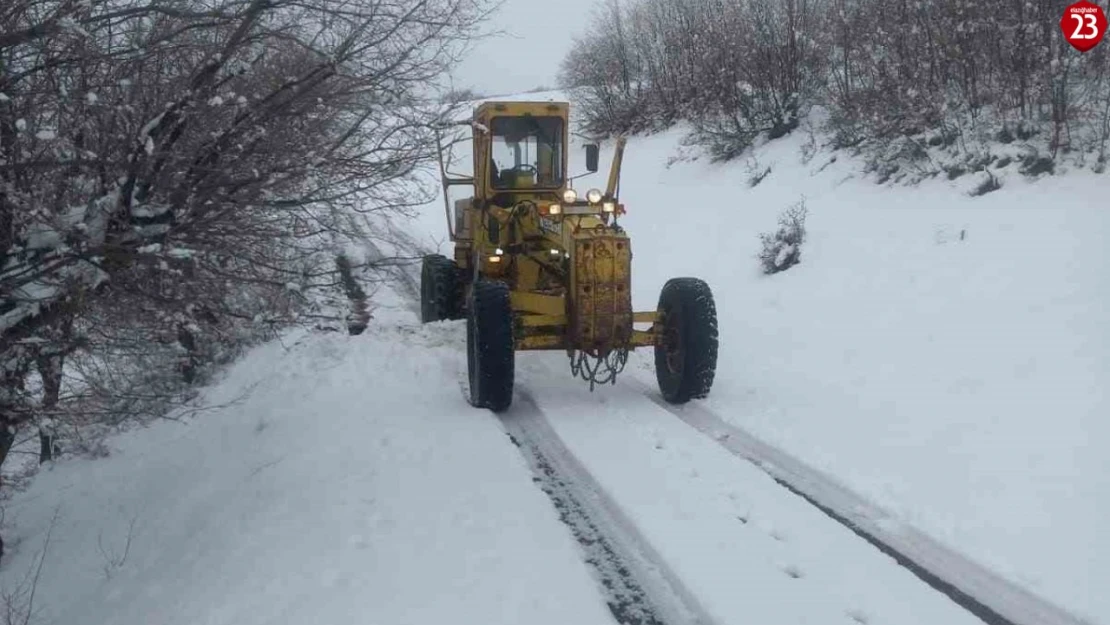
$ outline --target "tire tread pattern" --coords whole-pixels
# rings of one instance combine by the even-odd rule
[[[470,310],[468,317],[468,370],[472,404],[498,412],[506,410],[512,404],[515,369],[513,320],[509,285],[499,281],[479,280],[472,289]]]
[[[682,356],[683,365],[681,374],[674,374],[667,369],[665,350],[662,346],[656,346],[655,351],[656,374],[661,392],[668,402],[678,404],[708,396],[715,378],[719,344],[717,312],[712,291],[706,282],[698,278],[681,277],[670,279],[664,286],[659,297],[659,310],[665,314],[677,314],[679,318],[681,341],[684,348]]]
[[[458,267],[454,260],[438,254],[424,256],[422,269],[421,300],[422,321],[425,323],[444,320],[456,320],[463,318],[459,285],[460,279]]]

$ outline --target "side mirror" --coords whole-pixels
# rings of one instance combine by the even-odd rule
[[[586,168],[590,173],[594,173],[598,171],[599,161],[599,144],[588,144],[585,146],[586,152]]]

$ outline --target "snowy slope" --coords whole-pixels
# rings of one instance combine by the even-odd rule
[[[1110,307],[1110,215],[1107,204],[1110,178],[1077,171],[1031,183],[999,170],[1003,189],[975,199],[965,193],[977,179],[933,180],[912,188],[881,187],[863,178],[849,157],[819,152],[804,162],[805,131],[759,148],[751,159],[723,165],[691,160],[667,164],[681,150],[682,129],[628,142],[621,189],[630,214],[622,220],[633,238],[634,304],[651,310],[666,278],[690,274],[709,280],[717,297],[722,346],[717,382],[708,405],[727,418],[833,476],[911,524],[1043,596],[1100,623],[1110,623],[1110,596],[1096,591],[1110,579],[1110,540],[1100,526],[1110,515],[1110,478],[1106,477],[1103,446],[1110,438],[1105,382],[1110,379],[1110,332],[1105,311]],[[758,234],[775,230],[779,212],[803,198],[809,207],[808,234],[800,265],[770,278],[757,271]],[[602,146],[602,172],[576,183],[580,189],[604,185],[610,153]],[[430,208],[424,218],[430,233],[443,236],[442,213]],[[649,353],[639,353],[637,377],[653,383]],[[771,172],[753,189],[748,180],[769,167]],[[581,149],[574,149],[574,172],[583,171]],[[562,98],[562,93],[544,93],[515,98]]]
[[[315,623],[437,624],[442,623],[611,623],[610,615],[572,540],[545,495],[534,487],[527,466],[489,413],[467,411],[455,374],[461,352],[459,327],[420,328],[407,306],[393,311],[379,299],[374,325],[363,336],[296,334],[257,349],[235,366],[208,398],[213,404],[236,403],[184,423],[162,422],[114,439],[112,456],[99,460],[66,460],[43,474],[5,506],[8,547],[0,577],[5,593],[28,589],[49,530],[50,539],[35,597],[36,623],[99,625],[143,624],[156,625]]]
[[[708,405],[723,415],[833,475],[930,534],[1069,608],[1110,623],[1110,598],[1096,590],[1110,578],[1110,540],[1100,526],[1110,515],[1110,482],[1105,475],[1103,442],[1110,440],[1105,382],[1110,379],[1110,340],[1105,311],[1110,308],[1108,178],[1077,172],[1031,184],[1011,179],[1002,190],[973,200],[945,181],[908,189],[887,189],[854,178],[843,158],[815,176],[828,157],[799,164],[799,137],[763,149],[757,158],[773,172],[750,191],[742,168],[681,163],[668,170],[661,165],[675,138],[664,136],[630,145],[623,188],[636,255],[634,294],[639,307],[652,306],[663,281],[671,275],[698,274],[714,286],[721,318],[722,347],[717,385]],[[756,271],[757,233],[774,230],[778,212],[804,197],[811,212],[801,265],[769,278]]]

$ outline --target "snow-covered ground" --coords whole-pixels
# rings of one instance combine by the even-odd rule
[[[373,325],[363,336],[299,331],[250,352],[204,398],[216,410],[183,422],[162,421],[113,439],[111,456],[98,460],[62,460],[7,503],[8,548],[0,581],[16,610],[28,606],[34,588],[34,623],[118,624],[407,623],[613,623],[581,551],[496,417],[466,405],[463,323],[420,324],[409,303],[382,289]],[[543,354],[524,354],[518,376],[556,433],[691,593],[698,610],[719,624],[832,622],[972,625],[979,621],[852,533],[661,410],[639,392],[621,387],[594,395]]]
[[[634,303],[651,310],[666,278],[688,274],[707,278],[716,293],[722,344],[717,380],[707,407],[838,479],[941,541],[1098,624],[1110,624],[1110,598],[1097,592],[1110,578],[1110,540],[1098,532],[1110,512],[1110,489],[1099,444],[1110,439],[1104,388],[1110,369],[1107,189],[1110,178],[1075,172],[1030,184],[1004,177],[1002,190],[972,199],[966,185],[936,180],[911,189],[884,188],[859,178],[850,159],[822,154],[802,163],[803,133],[758,149],[758,166],[682,161],[668,167],[682,136],[678,130],[629,142],[621,190],[634,249]],[[420,326],[409,303],[383,288],[370,329],[362,336],[297,332],[250,352],[206,397],[221,408],[180,423],[163,422],[113,438],[111,456],[98,460],[62,459],[5,504],[5,553],[0,578],[5,595],[30,587],[45,545],[32,623],[129,623],[601,623],[613,621],[582,553],[496,417],[466,405],[462,389],[464,334],[460,322]],[[624,384],[588,392],[559,353],[522,354],[519,377],[558,436],[709,613],[724,623],[974,623],[975,619],[858,538]],[[779,212],[804,197],[810,210],[801,264],[770,278],[757,271],[758,233],[774,230]],[[443,204],[431,204],[415,223],[427,243],[444,239]],[[653,384],[649,352],[637,352],[624,375]],[[608,155],[603,148],[602,172],[577,183],[580,190],[604,184]],[[747,180],[769,165],[771,172],[753,189]]]
[[[413,623],[612,623],[607,607],[546,495],[534,487],[528,467],[490,414],[468,409],[455,375],[465,342],[457,327],[420,328],[408,306],[393,308],[388,300],[379,302],[374,326],[363,335],[295,333],[251,352],[207,396],[208,403],[229,406],[185,422],[160,422],[113,439],[111,456],[97,461],[67,460],[38,476],[30,488],[6,504],[7,546],[0,582],[6,594],[24,590],[12,603],[24,607],[44,546],[48,547],[35,593],[33,623],[117,625]]]
[[[1099,622],[1110,622],[1110,597],[1097,590],[1110,581],[1110,539],[1102,527],[1110,512],[1110,479],[1104,469],[1110,410],[1105,391],[1110,375],[1110,252],[1110,177],[1076,172],[1031,183],[1009,178],[1001,190],[974,199],[949,181],[928,182],[914,188],[883,188],[853,176],[854,166],[842,156],[829,166],[827,154],[800,163],[801,136],[764,147],[756,157],[772,173],[750,190],[744,165],[663,164],[678,140],[675,133],[629,143],[622,186],[629,213],[624,223],[633,236],[635,302],[650,309],[667,276],[693,274],[710,281],[717,299],[722,341],[717,381],[708,403],[716,412],[834,476],[916,526],[1036,592]],[[758,233],[775,230],[778,213],[803,198],[810,210],[801,264],[773,277],[758,273]]]

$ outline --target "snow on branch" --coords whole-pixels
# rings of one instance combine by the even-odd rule
[[[371,215],[405,213],[434,189],[419,178],[435,152],[435,108],[427,90],[443,80],[487,12],[487,0],[367,0],[353,4],[326,0],[216,0],[204,6],[148,0],[8,0],[0,18],[0,228],[0,428],[19,428],[46,415],[62,425],[75,418],[107,422],[163,413],[250,343],[271,336],[275,326],[293,322],[319,291],[337,287],[336,249],[348,242],[390,236]],[[357,294],[356,323],[368,322],[369,294]],[[65,392],[43,391],[55,387],[64,370]]]

